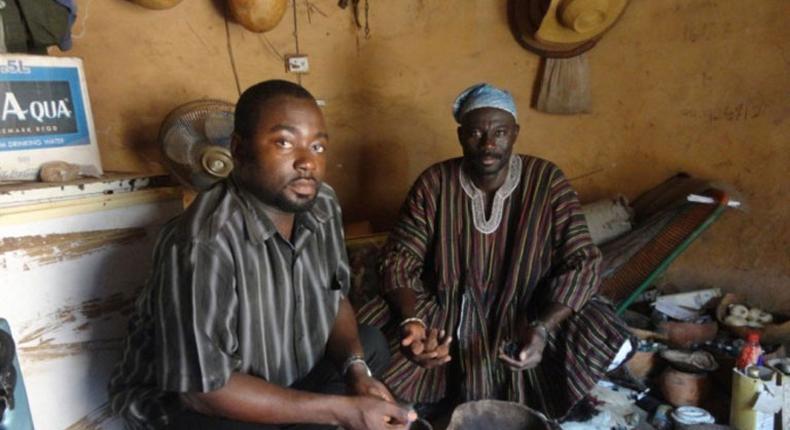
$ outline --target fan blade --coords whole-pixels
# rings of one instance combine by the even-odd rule
[[[217,111],[215,112],[209,112],[205,118],[204,127],[205,135],[212,144],[225,147],[230,147],[230,141],[234,128],[234,120],[232,112],[227,112]]]

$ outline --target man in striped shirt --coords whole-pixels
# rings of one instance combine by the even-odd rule
[[[232,150],[236,167],[231,178],[200,194],[184,214],[164,226],[154,252],[155,268],[130,321],[124,354],[110,384],[112,408],[134,429],[278,429],[285,424],[302,423],[311,425],[289,428],[332,429],[339,425],[349,430],[404,429],[415,413],[396,404],[387,388],[373,377],[367,363],[376,371],[385,370],[389,357],[385,340],[376,329],[359,327],[346,295],[349,287],[349,269],[344,245],[340,208],[332,188],[322,182],[328,138],[323,116],[310,92],[287,81],[267,81],[254,86],[243,93],[236,107]]]
[[[434,164],[419,176],[403,205],[399,219],[384,248],[380,265],[384,300],[376,299],[360,310],[360,320],[384,326],[395,355],[383,379],[397,396],[410,402],[435,403],[443,400],[453,402],[494,398],[526,403],[554,418],[562,418],[610,370],[627,356],[632,347],[625,325],[615,315],[611,306],[597,297],[600,252],[591,241],[577,196],[560,170],[547,160],[511,153],[519,131],[515,106],[509,93],[484,83],[465,90],[456,100],[453,113],[459,124],[458,137],[465,156]]]

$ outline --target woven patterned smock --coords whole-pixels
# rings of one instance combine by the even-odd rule
[[[377,297],[360,311],[360,320],[383,327],[392,343],[393,361],[384,379],[396,395],[409,402],[435,402],[455,391],[461,400],[500,399],[524,402],[555,417],[561,416],[588,392],[605,373],[628,336],[626,327],[615,315],[610,305],[597,298],[600,252],[591,241],[576,193],[558,168],[548,161],[525,155],[512,155],[508,176],[494,198],[491,213],[487,218],[472,182],[464,177],[462,158],[448,160],[427,168],[414,184],[401,210],[400,217],[385,246],[380,264],[383,293],[398,288],[412,288],[417,294],[417,313],[430,327],[443,328],[455,336],[450,364],[430,370],[418,367],[403,356],[398,349],[398,321],[392,321],[386,302]],[[497,359],[499,341],[512,338],[516,319],[526,313],[528,319],[536,318],[540,307],[550,301],[566,305],[575,311],[548,340],[541,363],[535,371],[513,372]],[[458,378],[447,378],[450,371],[457,372]]]
[[[288,386],[307,374],[322,357],[342,296],[349,288],[349,272],[343,236],[340,209],[333,191],[327,184],[322,185],[312,208],[296,216],[292,241],[284,240],[264,213],[255,197],[238,188],[232,180],[227,180],[200,195],[184,214],[167,224],[160,234],[154,255],[154,272],[137,302],[124,352],[110,385],[113,411],[123,416],[130,428],[163,428],[178,406],[177,392],[205,392],[221,388],[234,371],[257,376],[277,385]]]

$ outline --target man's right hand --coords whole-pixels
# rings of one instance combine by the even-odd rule
[[[449,353],[452,337],[437,329],[426,329],[423,325],[417,322],[412,322],[403,326],[401,330],[401,349],[403,354],[409,359],[424,368],[429,369],[443,365],[450,361],[451,357]]]
[[[340,411],[338,419],[340,425],[347,430],[404,430],[408,428],[409,424],[417,419],[417,414],[413,410],[402,407],[398,404],[385,401],[374,397],[366,396],[353,396],[345,398],[351,403]]]

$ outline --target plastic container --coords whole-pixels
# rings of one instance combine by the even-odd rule
[[[748,373],[754,373],[754,377],[737,369],[733,369],[732,390],[730,409],[730,425],[739,430],[749,430],[774,429],[775,414],[760,412],[753,409],[754,402],[757,395],[764,390],[766,385],[776,385],[777,373],[765,367],[750,367]]]
[[[685,430],[692,426],[704,424],[714,424],[716,419],[706,410],[698,407],[690,406],[681,406],[674,410],[671,415],[676,430]]]

